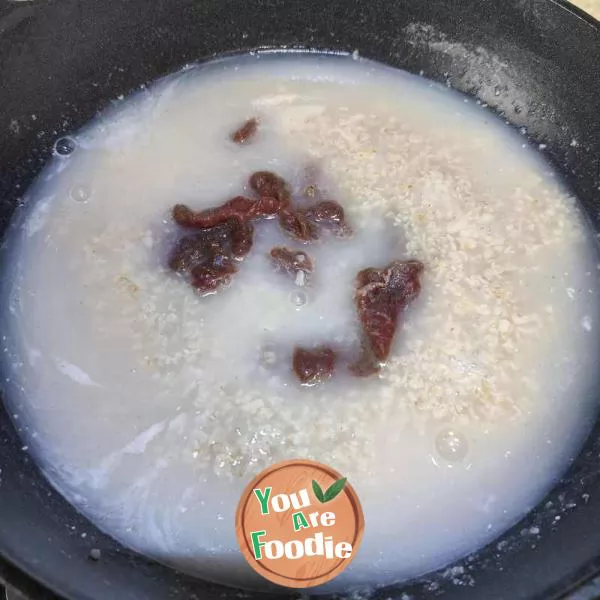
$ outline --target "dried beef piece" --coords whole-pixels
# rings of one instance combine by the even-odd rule
[[[197,233],[180,238],[174,248],[169,258],[169,267],[173,270],[180,273],[188,271],[196,265],[205,263],[213,260],[214,253],[227,246],[229,234],[229,226],[219,226],[209,229],[201,230]]]
[[[246,221],[258,218],[270,218],[276,215],[281,209],[283,205],[282,201],[272,196],[263,196],[258,199],[252,199],[242,196],[237,196],[219,207],[197,212],[182,204],[176,205],[172,211],[173,220],[182,227],[207,229],[226,222],[232,218],[236,218],[242,221]]]
[[[271,259],[272,263],[276,269],[286,273],[299,285],[308,285],[310,277],[314,270],[314,266],[313,262],[308,254],[302,251],[297,251],[291,250],[285,247],[275,247],[270,252]]]
[[[209,264],[196,266],[191,271],[191,285],[202,295],[209,295],[215,293],[230,283],[233,275],[237,272],[237,267],[230,260],[225,260],[218,264]]]
[[[341,236],[351,235],[352,230],[345,219],[344,211],[339,203],[328,200],[321,201],[305,209],[291,207],[291,193],[286,181],[271,171],[259,171],[252,174],[249,181],[250,187],[262,197],[267,196],[273,197],[281,202],[279,213],[279,222],[283,230],[294,239],[305,242],[309,242],[319,238],[319,234],[317,224],[329,227]],[[305,195],[317,196],[316,183],[307,185],[304,191]],[[316,167],[313,174],[316,178]]]
[[[188,236],[180,239],[171,253],[169,260],[169,267],[174,271],[180,273],[186,272],[195,264],[203,262],[205,254],[205,240],[200,236]]]
[[[361,358],[350,368],[355,375],[371,374],[388,358],[401,313],[420,292],[420,276],[424,268],[423,264],[416,260],[395,261],[382,269],[368,268],[357,274],[355,302],[364,337]]]
[[[190,208],[186,205],[178,204],[173,207],[172,212],[172,217],[175,222],[179,225],[183,227],[191,227],[200,226],[195,224],[196,213]]]
[[[249,183],[250,187],[261,197],[265,196],[274,198],[281,202],[281,209],[289,204],[291,199],[291,193],[289,187],[283,178],[269,171],[257,171],[250,176]]]
[[[339,203],[329,200],[324,200],[305,209],[304,214],[307,219],[317,224],[326,226],[334,231],[340,236],[350,236],[352,233],[352,229],[345,219],[345,215],[343,207]]]
[[[309,242],[319,239],[320,235],[318,227],[322,225],[331,229],[341,238],[352,235],[352,229],[345,220],[344,209],[335,201],[323,201],[304,209],[287,207],[279,212],[279,223],[283,230],[295,240]]]
[[[363,344],[361,348],[361,353],[357,361],[350,365],[349,369],[352,374],[357,377],[369,377],[379,373],[381,370],[382,364],[375,358],[368,344]]]
[[[232,219],[228,222],[230,226],[230,247],[232,256],[236,259],[239,260],[243,259],[251,250],[253,243],[254,226],[249,222],[245,222],[238,219]]]
[[[169,262],[170,268],[179,273],[189,273],[191,285],[202,295],[214,293],[230,283],[232,276],[238,271],[232,259],[241,260],[251,249],[253,241],[253,228],[251,224],[234,218],[223,224],[211,228],[201,229],[197,233],[181,238],[171,254]]]
[[[273,196],[263,195],[258,200],[252,212],[250,210],[250,218],[254,219],[259,218],[264,218],[268,219],[274,217],[284,209],[287,204],[287,201]]]
[[[307,219],[303,211],[290,209],[284,209],[279,214],[279,223],[283,230],[291,237],[296,240],[306,242],[311,242],[319,238],[317,227],[314,223]]]
[[[312,349],[308,349],[300,347],[295,347],[293,355],[292,364],[294,373],[303,385],[314,385],[322,382],[330,378],[334,372],[336,359],[334,351],[330,348],[324,346],[320,346]]]
[[[231,140],[237,144],[242,145],[252,140],[255,136],[258,130],[259,122],[258,118],[252,118],[248,120],[234,132],[231,135]]]

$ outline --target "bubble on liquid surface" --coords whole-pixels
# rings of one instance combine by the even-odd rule
[[[461,433],[454,429],[447,429],[442,431],[437,435],[435,443],[437,451],[440,457],[449,462],[458,462],[463,460],[466,456],[468,452],[468,443],[466,437]]]
[[[77,185],[70,189],[69,195],[71,199],[77,202],[87,202],[91,196],[91,192],[87,186],[83,185]]]
[[[69,137],[64,137],[58,139],[55,143],[53,151],[55,155],[62,157],[68,156],[75,150],[76,144],[75,140]]]
[[[295,291],[290,294],[290,299],[293,305],[298,309],[302,308],[308,301],[308,297],[306,293],[302,291]]]

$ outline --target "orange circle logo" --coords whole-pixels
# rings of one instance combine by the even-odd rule
[[[273,583],[294,588],[307,588],[322,584],[336,577],[349,565],[359,548],[364,529],[364,518],[359,500],[354,490],[344,477],[328,466],[309,460],[291,460],[279,463],[261,472],[244,490],[236,514],[236,535],[243,554],[254,570]]]

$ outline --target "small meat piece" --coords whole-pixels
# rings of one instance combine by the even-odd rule
[[[334,372],[336,359],[334,351],[330,348],[323,346],[310,349],[299,347],[295,347],[293,355],[293,371],[301,383],[308,386],[320,383],[330,378]]]
[[[190,270],[197,265],[212,261],[215,253],[219,252],[224,253],[224,247],[228,244],[229,230],[227,226],[220,226],[210,229],[202,230],[195,234],[183,237],[178,241],[169,258],[169,267],[176,272],[182,273]]]
[[[387,360],[397,328],[400,316],[405,309],[420,293],[420,276],[424,268],[423,264],[415,259],[407,261],[395,261],[382,269],[368,268],[357,274],[355,302],[364,337],[361,357],[350,369],[355,375],[364,376],[376,372],[381,364]]]
[[[261,197],[265,196],[274,198],[281,202],[282,208],[288,205],[291,199],[291,192],[285,180],[270,171],[259,171],[252,174],[249,180],[250,187]]]
[[[174,221],[179,225],[183,227],[195,227],[195,219],[196,213],[191,209],[187,206],[182,204],[178,204],[173,207],[172,212],[172,216]]]
[[[240,260],[244,258],[251,250],[253,243],[254,226],[249,222],[245,222],[238,219],[231,219],[228,223],[230,226],[230,242],[231,254],[235,259]]]
[[[225,223],[210,228],[202,229],[192,235],[185,236],[179,240],[171,254],[169,261],[170,268],[178,273],[189,274],[190,283],[202,296],[214,293],[230,283],[232,276],[238,271],[233,259],[242,260],[252,247],[253,239],[253,227],[251,223],[232,218]]]
[[[254,211],[251,215],[251,218],[264,218],[268,219],[274,217],[284,209],[287,204],[287,200],[281,199],[275,196],[262,195],[255,206]]]
[[[306,218],[315,223],[321,224],[332,229],[337,235],[345,237],[352,235],[352,229],[345,220],[344,210],[340,204],[334,201],[329,200],[320,202],[307,208],[304,212]]]
[[[193,268],[191,272],[191,284],[202,296],[213,294],[223,287],[227,286],[231,281],[232,277],[237,271],[237,267],[229,261],[226,261],[221,264],[200,265]]]
[[[210,228],[226,222],[231,218],[235,218],[246,221],[258,218],[270,218],[275,216],[281,209],[283,205],[279,199],[271,196],[263,196],[257,200],[241,196],[237,196],[219,207],[202,211],[196,212],[185,205],[179,204],[174,207],[172,211],[173,218],[178,225],[189,228]]]
[[[171,254],[169,260],[169,266],[174,272],[182,273],[190,269],[194,264],[202,262],[205,256],[205,240],[200,236],[189,236],[181,239],[177,244]]]
[[[306,218],[305,214],[301,210],[285,209],[279,213],[279,223],[283,230],[291,237],[296,240],[306,242],[310,242],[318,239],[319,235],[315,224]]]
[[[241,145],[245,144],[253,139],[258,131],[259,121],[257,118],[251,118],[244,123],[241,127],[231,134],[231,140],[235,143]]]
[[[382,365],[375,357],[371,349],[368,345],[363,343],[360,356],[357,361],[350,365],[350,372],[357,377],[369,377],[378,374],[381,370]]]
[[[275,247],[270,252],[271,259],[272,263],[277,270],[287,273],[294,281],[298,285],[303,286],[308,285],[310,281],[310,277],[314,270],[314,266],[312,261],[308,254],[302,251],[296,251],[283,247]]]

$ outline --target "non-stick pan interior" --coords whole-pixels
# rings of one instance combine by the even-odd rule
[[[517,127],[525,127],[530,139],[547,145],[546,154],[581,201],[594,228],[600,231],[600,32],[599,25],[572,7],[547,0],[434,0],[418,3],[402,0],[329,0],[190,0],[105,2],[98,0],[32,0],[0,8],[0,132],[0,223],[5,227],[26,188],[44,164],[57,137],[81,126],[115,98],[188,63],[220,53],[270,47],[309,48],[353,52],[432,78],[474,96]],[[76,599],[203,599],[236,597],[236,592],[190,578],[133,554],[96,530],[50,487],[26,453],[6,412],[0,413],[0,551],[7,561],[1,570],[5,577],[37,598],[47,596],[32,579],[63,596]],[[600,483],[597,466],[600,455],[600,430],[597,426],[568,475],[531,515],[490,547],[423,581],[382,591],[381,598],[425,597],[434,594],[449,598],[548,598],[559,595],[600,566]],[[100,561],[89,558],[91,548],[101,549]]]

